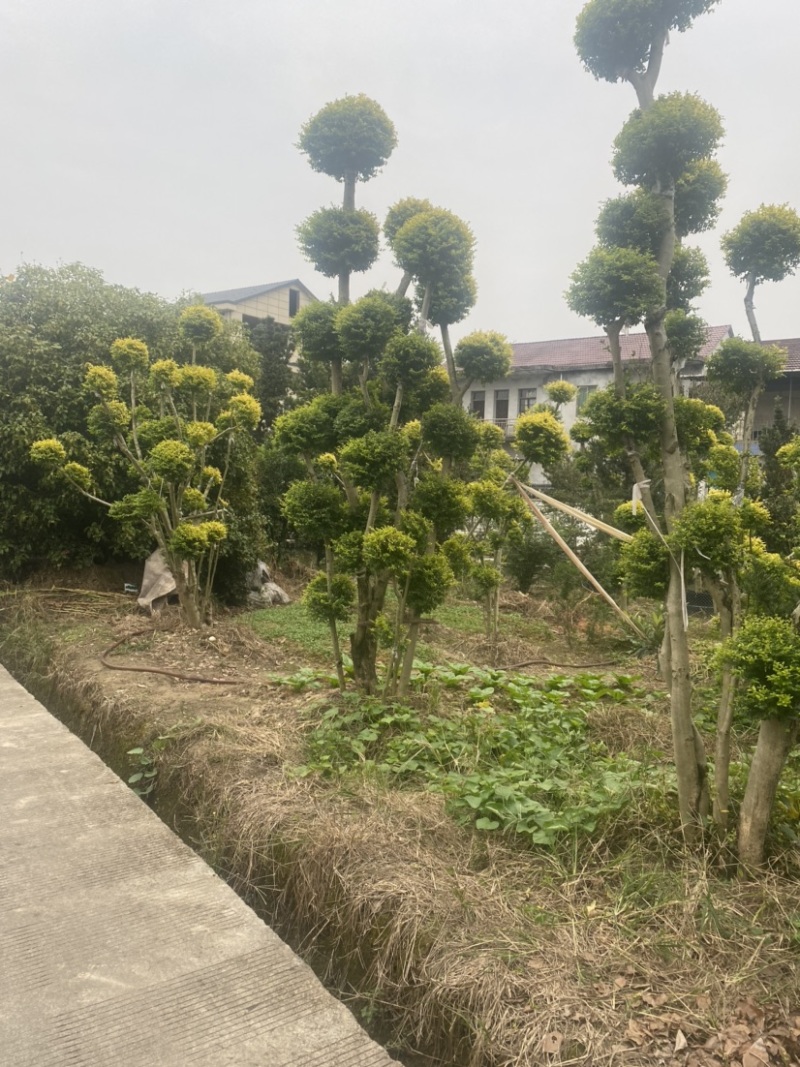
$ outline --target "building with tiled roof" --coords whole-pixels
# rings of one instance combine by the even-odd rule
[[[597,389],[603,389],[613,381],[613,369],[607,336],[601,335],[587,337],[512,344],[512,363],[509,376],[502,381],[472,384],[464,398],[466,407],[478,417],[493,421],[502,427],[511,435],[516,418],[536,404],[547,400],[544,386],[555,380],[563,379],[577,386],[576,399],[561,409],[561,416],[567,431],[571,428],[588,396]],[[650,374],[650,354],[646,332],[625,333],[620,337],[622,360],[626,372],[633,378],[642,378]],[[698,360],[678,369],[679,376],[688,380],[702,375],[702,363],[732,333],[731,326],[717,326],[708,328],[707,340],[699,354]]]
[[[280,323],[288,325],[300,309],[318,298],[298,279],[201,294],[205,303],[216,308],[223,317],[253,325],[269,317]]]
[[[787,355],[784,375],[767,385],[759,401],[755,415],[753,436],[757,440],[762,430],[773,423],[776,404],[780,403],[781,408],[789,423],[800,423],[800,338],[765,340],[761,343],[767,346],[774,346],[784,349]]]

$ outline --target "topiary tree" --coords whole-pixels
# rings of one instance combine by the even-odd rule
[[[82,388],[85,363],[106,359],[109,347],[117,337],[134,336],[144,338],[156,358],[170,353],[180,344],[176,325],[181,307],[150,294],[107,284],[100,272],[74,262],[53,269],[24,263],[11,276],[0,279],[0,575],[14,579],[36,565],[84,565],[126,555],[139,556],[147,550],[147,536],[109,519],[106,509],[61,483],[42,493],[41,470],[30,458],[30,447],[35,440],[55,436],[69,442],[70,455],[97,472],[99,496],[110,498],[135,488],[125,464],[114,448],[86,434],[86,419],[93,402]]]
[[[758,739],[751,764],[740,814],[738,840],[739,861],[747,868],[756,868],[763,863],[767,831],[781,773],[800,730],[800,637],[790,620],[766,616],[747,619],[738,633],[723,648],[722,659],[742,681],[741,706],[744,714],[759,723]]]
[[[793,274],[800,263],[800,215],[786,204],[780,205],[762,205],[756,210],[745,213],[737,226],[722,237],[721,243],[726,262],[733,275],[746,281],[745,309],[754,341],[761,344],[761,337],[755,314],[754,298],[756,286],[765,281],[780,281]]]
[[[360,93],[331,102],[308,120],[301,130],[298,146],[307,156],[312,169],[329,175],[344,185],[342,207],[318,210],[297,228],[302,252],[326,277],[338,277],[340,306],[350,302],[350,274],[367,270],[377,257],[379,226],[376,218],[368,212],[355,210],[356,182],[370,180],[385,164],[397,143],[395,128],[379,104]]]
[[[638,294],[646,268],[654,290],[644,296],[643,317],[650,347],[653,381],[664,407],[658,430],[660,479],[663,486],[663,518],[656,513],[652,497],[643,497],[651,524],[666,534],[682,511],[687,497],[687,464],[678,437],[672,357],[666,323],[671,300],[688,304],[687,293],[669,279],[674,266],[676,245],[686,233],[708,226],[725,183],[717,168],[709,165],[723,130],[717,111],[694,95],[675,93],[656,98],[655,91],[669,32],[686,30],[696,17],[714,7],[715,0],[589,0],[578,17],[574,42],[585,66],[598,79],[629,82],[637,94],[638,109],[628,118],[614,144],[613,168],[618,179],[637,190],[627,203],[601,213],[600,239],[610,252],[632,241],[631,255],[650,258],[647,268],[641,261],[632,280],[622,280],[622,289]],[[670,577],[665,598],[667,624],[661,660],[668,669],[681,820],[687,837],[697,837],[708,798],[702,746],[692,722],[688,642],[683,622],[682,599],[683,580],[678,561],[670,557]],[[572,303],[596,317],[599,308],[606,323],[614,323],[613,307],[604,309],[601,300],[585,300],[584,290],[601,293],[606,263],[612,280],[620,277],[620,260],[596,260],[574,278]],[[635,481],[644,482],[640,442],[631,439],[626,445]],[[619,371],[614,378],[617,390],[624,395],[625,381]],[[677,203],[682,193],[684,210],[678,214]],[[615,306],[628,311],[623,300]]]
[[[31,446],[31,457],[84,496],[107,508],[112,517],[126,523],[142,523],[163,553],[175,580],[183,615],[189,626],[200,627],[209,615],[214,575],[223,543],[228,535],[230,509],[224,495],[237,436],[251,434],[261,418],[260,406],[251,394],[253,379],[238,370],[224,374],[193,362],[182,366],[170,358],[152,362],[146,343],[132,337],[115,340],[110,349],[110,364],[87,364],[84,382],[86,393],[96,401],[87,419],[91,434],[112,444],[125,461],[130,477],[138,483],[137,490],[108,501],[95,493],[96,477],[88,467],[69,459],[67,448],[56,438],[39,440]],[[213,337],[210,331],[192,339],[193,345],[209,342]],[[183,322],[209,322],[192,311]]]
[[[505,336],[494,331],[475,331],[460,340],[455,348],[454,359],[456,370],[464,381],[460,386],[460,400],[475,381],[484,383],[505,378],[511,366],[512,352],[511,346]]]
[[[734,400],[741,415],[742,450],[738,491],[739,499],[743,497],[747,481],[751,453],[750,448],[757,405],[767,383],[778,377],[785,367],[786,351],[775,346],[765,346],[738,338],[730,338],[725,340],[706,362],[707,380],[713,385],[717,385]]]

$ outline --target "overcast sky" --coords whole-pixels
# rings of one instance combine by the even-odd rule
[[[298,277],[323,299],[336,285],[315,272],[297,251],[294,226],[316,208],[340,200],[341,186],[312,170],[294,146],[301,124],[327,102],[347,94],[365,93],[380,102],[397,127],[399,145],[383,172],[358,190],[358,204],[383,217],[389,205],[404,196],[426,197],[464,217],[476,232],[478,303],[457,334],[476,328],[501,330],[514,342],[596,333],[596,329],[570,312],[562,298],[571,272],[593,244],[593,223],[600,201],[618,192],[609,167],[612,141],[636,101],[630,86],[597,83],[583,70],[572,46],[573,24],[583,0],[339,0],[4,0],[0,12],[0,137],[5,161],[0,174],[0,272],[10,273],[21,260],[49,265],[78,260],[102,270],[108,280],[174,297],[182,290],[210,291]],[[759,203],[788,203],[800,210],[800,138],[798,134],[800,7],[797,0],[722,0],[715,12],[671,40],[658,89],[697,92],[721,110],[727,131],[719,159],[731,180],[719,228],[699,241],[711,259],[713,284],[699,307],[706,320],[746,333],[741,284],[729,277],[718,250],[719,236]],[[762,333],[767,338],[800,336],[800,277],[760,287],[756,300]],[[354,279],[354,296],[375,285],[395,286],[399,273],[385,251],[373,271]]]

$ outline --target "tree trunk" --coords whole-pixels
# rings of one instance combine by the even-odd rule
[[[753,339],[756,343],[761,344],[761,337],[755,314],[754,295],[757,281],[755,273],[749,273],[747,281],[747,288],[744,303],[748,322],[750,326]]]
[[[763,864],[767,830],[781,773],[798,733],[798,721],[794,719],[766,719],[761,722],[757,744],[751,765],[739,820],[739,859],[742,866],[747,869],[757,868]]]
[[[343,185],[343,206],[344,210],[355,211],[355,193],[357,177],[357,173],[352,171],[345,174]]]
[[[677,560],[670,555],[670,576],[666,602],[666,623],[669,633],[670,662],[669,666],[671,717],[681,822],[685,837],[691,844],[699,838],[701,814],[708,806],[708,785],[703,764],[704,756],[696,742],[696,732],[691,713],[691,683],[688,640],[683,613],[683,577]],[[685,505],[685,469],[677,438],[671,369],[663,312],[647,323],[647,332],[651,350],[654,382],[666,405],[661,431],[661,449],[665,495],[665,514],[668,530]]]
[[[331,618],[329,624],[339,687],[343,693],[346,688],[346,681],[344,673],[343,660],[337,627],[335,619]],[[334,574],[334,564],[333,551],[330,544],[326,542],[325,549],[327,586],[329,598],[332,593],[332,582]]]
[[[419,332],[424,334],[426,330],[428,315],[430,311],[431,295],[431,284],[429,281],[425,287],[420,311],[419,322]]]
[[[729,785],[730,757],[730,740],[733,716],[733,704],[737,680],[730,666],[724,666],[722,674],[721,693],[718,707],[715,742],[715,793],[713,805],[713,819],[719,839],[723,841],[728,831],[730,802]],[[726,589],[720,581],[706,578],[704,583],[710,592],[720,619],[720,638],[725,640],[732,636],[738,625],[739,609],[739,591],[731,579]]]
[[[344,271],[338,275],[338,302],[339,306],[345,306],[350,304],[350,271]]]
[[[408,628],[408,642],[404,653],[402,669],[397,692],[400,697],[405,697],[408,692],[420,629],[421,620],[415,613],[409,623]]]
[[[396,293],[397,296],[401,297],[405,297],[409,287],[413,279],[413,275],[410,271],[405,271],[398,286]]]
[[[752,393],[745,412],[742,429],[742,450],[739,483],[736,496],[736,502],[740,503],[744,498],[749,468],[750,454],[750,442],[752,437],[756,410],[760,396],[763,390],[763,386],[759,385]]]
[[[371,694],[377,691],[377,656],[378,648],[375,630],[375,623],[384,603],[387,585],[387,580],[362,575],[357,578],[358,598],[358,613],[355,631],[351,634],[350,641],[355,681],[359,688],[367,694]]]
[[[448,324],[443,323],[440,327],[443,347],[446,359],[446,364],[453,402],[460,406],[462,399],[461,391],[458,382]]]
[[[644,509],[650,518],[651,527],[658,528],[658,520],[647,476],[641,461],[640,455],[635,442],[632,438],[625,438],[626,455],[634,482],[639,485]],[[626,384],[622,365],[620,336],[623,323],[620,321],[606,327],[606,333],[612,358],[615,391],[618,397],[624,399],[626,395]]]
[[[203,624],[202,609],[198,601],[197,591],[185,575],[182,560],[168,555],[167,561],[174,578],[182,615],[188,626],[194,629],[201,629]]]

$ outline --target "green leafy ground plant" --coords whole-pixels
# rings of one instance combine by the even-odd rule
[[[417,693],[424,697],[416,705],[384,702],[354,695],[324,709],[309,735],[306,763],[299,773],[340,777],[352,774],[372,775],[396,787],[424,788],[444,794],[453,817],[482,831],[508,833],[536,846],[548,848],[565,839],[587,838],[602,830],[629,805],[646,798],[649,790],[664,788],[664,770],[622,754],[613,754],[590,733],[589,714],[597,703],[624,703],[642,696],[632,677],[580,674],[572,678],[556,674],[544,680],[522,675],[455,664],[440,666],[417,663],[414,680]],[[446,708],[438,698],[440,690],[449,690]]]

